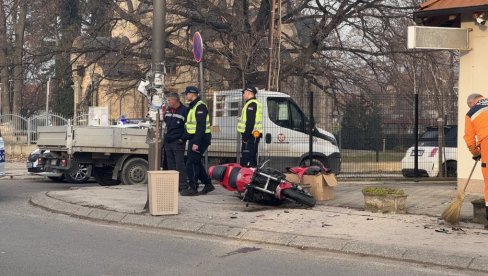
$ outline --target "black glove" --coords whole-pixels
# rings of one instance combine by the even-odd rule
[[[473,160],[478,161],[481,159],[481,155],[479,152],[477,155],[473,155],[472,158]]]

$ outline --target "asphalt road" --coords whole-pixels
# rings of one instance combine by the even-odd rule
[[[243,242],[181,233],[87,221],[48,212],[29,205],[28,200],[31,195],[43,191],[68,189],[75,184],[30,180],[0,180],[0,275],[7,275],[477,275],[472,271],[463,271],[374,258],[298,249]]]

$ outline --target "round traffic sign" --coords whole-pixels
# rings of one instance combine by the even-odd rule
[[[201,36],[199,32],[195,32],[194,36],[193,37],[193,44],[192,49],[193,47],[193,52],[194,58],[196,62],[201,62],[203,55],[203,42]]]

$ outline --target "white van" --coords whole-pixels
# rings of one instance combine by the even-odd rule
[[[259,90],[256,96],[263,105],[263,137],[260,143],[258,152],[260,161],[269,159],[271,167],[282,169],[292,166],[305,165],[309,163],[309,136],[310,121],[304,113],[289,95],[279,92]],[[215,92],[213,97],[212,120],[212,143],[208,150],[208,157],[218,158],[220,162],[235,162],[235,156],[240,155],[241,144],[240,135],[236,130],[236,126],[243,104],[241,90],[232,90]],[[334,173],[339,174],[341,166],[341,157],[336,139],[331,133],[319,128],[313,128],[312,134],[313,144],[313,163],[318,164],[331,169]]]

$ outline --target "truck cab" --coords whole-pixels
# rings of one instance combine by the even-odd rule
[[[282,169],[292,166],[309,165],[309,149],[310,129],[312,129],[313,150],[312,155],[312,163],[331,169],[336,174],[340,174],[341,157],[336,139],[332,134],[322,129],[311,126],[311,122],[300,108],[289,95],[279,92],[259,90],[256,97],[263,104],[263,136],[259,145],[259,161],[270,160],[270,166]],[[237,123],[243,104],[241,89],[215,92],[213,97],[212,120],[212,143],[208,150],[209,157],[216,157],[221,162],[231,162],[236,161],[230,157],[240,153],[241,142],[240,135],[236,129]]]

